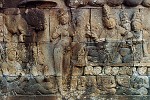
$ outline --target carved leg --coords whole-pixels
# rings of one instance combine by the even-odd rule
[[[58,77],[57,78],[58,87],[58,91],[62,96],[64,94],[62,82],[62,76]]]
[[[65,53],[63,61],[64,62],[63,65],[62,71],[63,70],[62,72],[63,76],[68,76],[70,68],[70,63],[71,59],[70,61],[71,57],[71,51],[67,51],[69,52]]]
[[[63,58],[63,49],[60,45],[60,47],[56,47],[54,50],[54,62],[55,66],[56,76],[62,76],[62,72]]]
[[[51,91],[50,91],[46,89],[41,85],[39,84],[34,84],[36,85],[32,86],[32,88],[37,89],[33,92],[38,92],[38,91],[43,94],[51,94]]]
[[[22,88],[18,87],[16,87],[15,92],[18,94],[25,94],[25,93]]]
[[[62,74],[63,60],[63,47],[59,44],[57,45],[56,46],[54,50],[54,56],[55,70],[57,78],[58,87],[58,91],[61,93],[59,94],[63,94],[62,91],[63,93],[62,88]]]
[[[1,66],[1,68],[3,75],[7,75],[5,76],[9,75],[8,68],[7,70],[8,64],[7,63],[3,63]]]
[[[20,36],[19,34],[19,42],[24,42],[23,35],[22,33]]]

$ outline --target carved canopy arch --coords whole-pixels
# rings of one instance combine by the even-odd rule
[[[48,7],[53,7],[64,8],[65,6],[65,4],[63,0],[22,0],[24,1],[20,2],[18,6],[20,7],[21,6],[27,5],[25,6],[29,5],[36,4],[38,5],[39,4],[47,4],[50,6]]]

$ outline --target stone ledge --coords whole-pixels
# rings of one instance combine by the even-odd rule
[[[58,96],[35,96],[37,95],[33,96],[34,95],[30,96],[2,96],[1,95],[0,100],[60,100],[58,99],[62,97]]]
[[[134,62],[136,63],[132,62],[134,63],[115,63],[117,64],[109,63],[89,63],[86,65],[93,66],[112,66],[113,68],[113,66],[117,67],[118,65],[118,67],[123,66],[130,66],[131,67],[138,66],[136,67],[141,66],[146,67],[150,67],[150,63],[138,63]]]
[[[148,95],[141,96],[143,95],[140,96],[139,94],[139,96],[135,95],[128,95],[124,96],[120,95],[102,95],[95,97],[90,97],[87,95],[84,96],[80,99],[83,100],[150,100],[150,96]],[[62,98],[59,96],[2,96],[1,95],[0,100],[68,100],[63,98]]]
[[[139,95],[140,96],[134,95],[128,95],[124,96],[120,95],[103,95],[96,97],[91,97],[85,96],[81,99],[84,100],[150,100],[150,96],[148,95],[141,96]]]

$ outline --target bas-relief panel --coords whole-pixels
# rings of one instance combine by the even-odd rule
[[[92,100],[98,99],[100,95],[112,94],[123,95],[149,95],[149,66],[150,57],[149,55],[150,51],[149,40],[150,36],[149,23],[149,8],[144,6],[149,6],[149,1],[145,0],[137,2],[134,0],[114,0],[110,1],[100,0],[76,0],[60,1],[48,0],[35,2],[26,0],[20,3],[22,8],[11,8],[1,9],[0,20],[0,61],[1,69],[0,73],[1,85],[1,94],[4,95],[56,95],[56,96],[60,95],[67,100],[71,100],[82,99],[86,97]],[[45,2],[51,6],[43,6]],[[35,5],[31,7],[30,3]],[[68,4],[65,7],[64,4]]]

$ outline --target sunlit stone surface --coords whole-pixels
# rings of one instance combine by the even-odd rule
[[[150,18],[149,20],[150,12],[149,8],[150,6],[150,0],[0,0],[0,100],[136,100],[150,100],[150,45]]]

